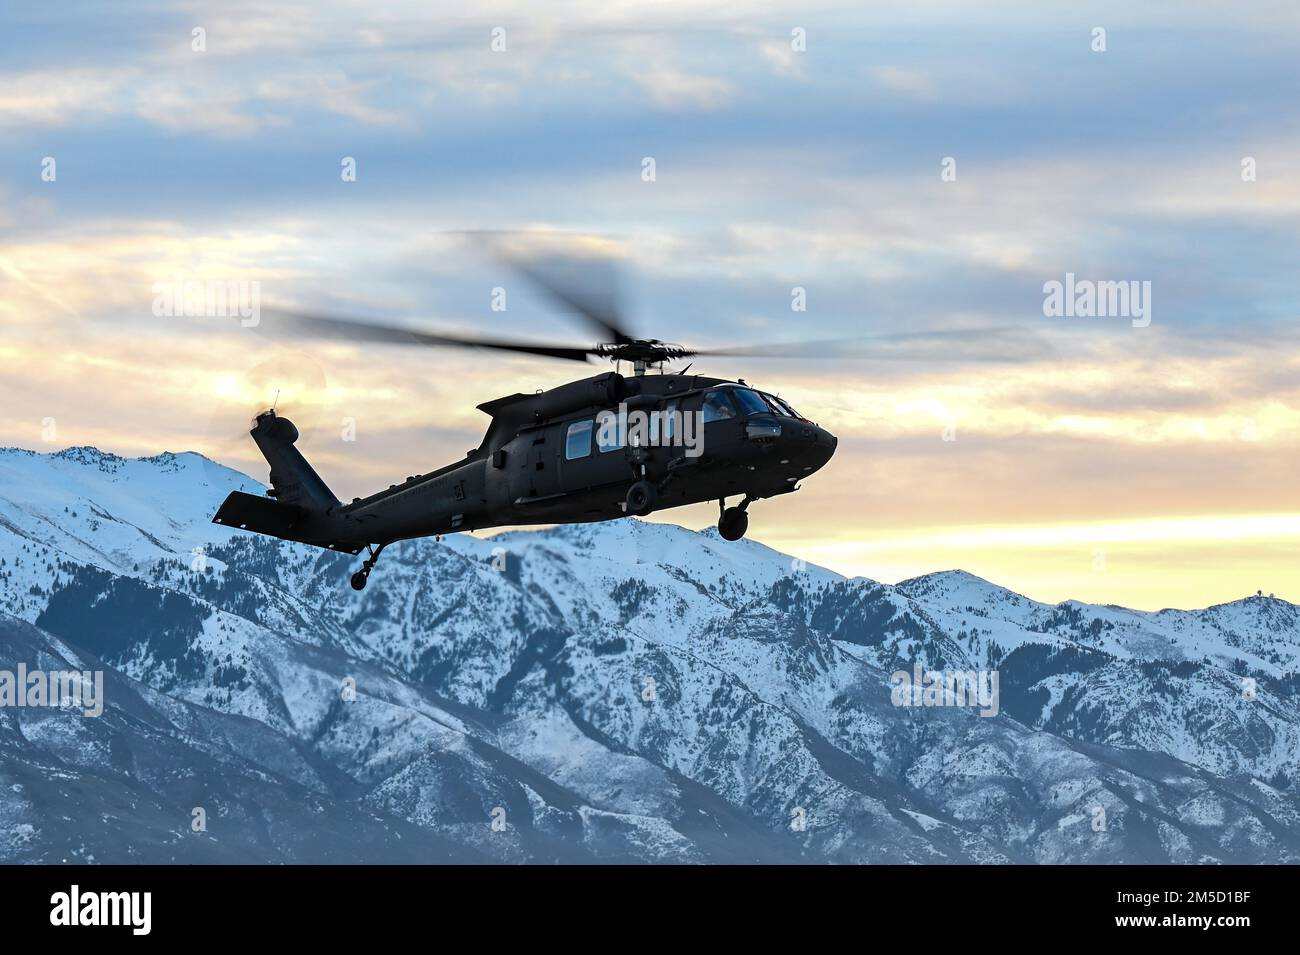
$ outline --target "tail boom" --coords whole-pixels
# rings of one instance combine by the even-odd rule
[[[368,542],[360,542],[338,539],[330,533],[330,523],[298,506],[242,492],[236,491],[229,494],[213,519],[213,523],[355,555],[368,546]]]

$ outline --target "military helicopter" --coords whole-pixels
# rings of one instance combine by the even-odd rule
[[[271,408],[257,415],[249,433],[270,466],[270,488],[264,497],[235,491],[225,499],[213,519],[215,523],[354,555],[368,553],[350,586],[362,591],[383,549],[395,541],[503,526],[605,521],[708,501],[718,501],[720,537],[738,541],[748,530],[748,508],[757,501],[795,492],[800,482],[826,465],[836,450],[837,438],[774,394],[745,383],[690,372],[691,365],[671,373],[665,365],[700,356],[800,355],[797,345],[703,351],[628,334],[610,301],[556,281],[535,268],[514,263],[529,279],[568,310],[586,319],[603,337],[593,346],[570,346],[439,334],[333,315],[279,312],[296,333],[374,343],[487,349],[582,362],[595,358],[615,362],[615,370],[533,394],[513,394],[477,405],[491,419],[481,443],[462,459],[349,503],[340,502],[297,449],[298,428]],[[912,357],[919,336],[898,336],[886,346],[898,357]],[[631,365],[632,375],[620,374],[623,364]]]

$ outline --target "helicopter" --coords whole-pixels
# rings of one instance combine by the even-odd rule
[[[480,443],[462,459],[345,504],[337,498],[296,447],[299,429],[272,407],[255,416],[249,434],[271,468],[266,496],[230,492],[213,518],[213,523],[366,558],[349,582],[362,591],[384,548],[398,541],[506,526],[607,521],[710,501],[718,502],[718,534],[732,542],[746,535],[751,504],[797,491],[802,481],[825,466],[836,452],[838,438],[773,393],[733,380],[665,368],[668,364],[701,356],[842,357],[841,343],[796,343],[702,351],[628,333],[612,301],[517,260],[510,263],[568,311],[585,319],[602,337],[594,346],[576,346],[441,334],[351,317],[275,310],[295,333],[388,345],[447,346],[503,351],[586,363],[593,358],[614,361],[616,369],[532,394],[514,393],[477,405],[491,420]],[[889,358],[924,358],[937,347],[951,354],[953,340],[921,334],[895,336],[878,344]],[[993,338],[994,359],[1013,344]]]
[[[748,508],[754,501],[796,491],[799,481],[823,467],[833,456],[838,440],[777,396],[734,381],[695,374],[662,372],[663,363],[699,354],[680,346],[618,334],[615,340],[586,349],[545,349],[551,357],[582,358],[592,355],[632,364],[631,377],[614,370],[537,393],[507,395],[476,406],[491,418],[482,442],[462,459],[347,504],[340,502],[295,446],[300,433],[292,421],[270,409],[257,416],[249,433],[270,466],[270,487],[264,497],[237,491],[230,493],[213,518],[214,523],[355,555],[365,550],[368,555],[350,585],[362,591],[384,548],[395,541],[503,526],[604,521],[713,500],[719,501],[718,534],[728,541],[739,540],[748,530]],[[539,354],[535,346],[456,338],[456,343]],[[321,316],[312,323],[341,330],[353,323]],[[376,336],[379,327],[367,323],[360,334]],[[661,374],[646,373],[658,364]]]

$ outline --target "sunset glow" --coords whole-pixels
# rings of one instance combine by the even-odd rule
[[[265,480],[265,464],[241,432],[251,414],[275,401],[303,430],[302,447],[341,499],[464,456],[488,424],[475,405],[515,391],[532,392],[604,369],[528,358],[289,340],[238,320],[156,316],[155,287],[175,280],[257,283],[262,300],[429,326],[586,343],[590,334],[477,254],[460,233],[478,229],[555,230],[624,264],[628,310],[640,333],[701,347],[1016,326],[1052,352],[1026,361],[700,360],[695,369],[775,390],[840,438],[836,458],[797,493],[753,507],[750,537],[841,572],[888,581],[957,566],[1044,601],[1077,598],[1146,608],[1203,606],[1263,591],[1299,601],[1300,362],[1295,264],[1300,258],[1300,131],[1276,122],[1277,100],[1296,88],[1297,34],[1243,12],[1234,36],[1203,27],[1192,3],[1178,42],[1204,51],[1202,76],[1161,55],[1162,34],[1147,34],[1145,59],[1120,43],[1088,91],[1041,80],[1055,57],[1089,57],[1086,43],[1017,6],[1020,30],[987,31],[957,3],[934,15],[836,10],[833,29],[817,30],[827,7],[809,8],[807,59],[784,54],[790,24],[746,4],[747,25],[672,34],[676,5],[562,5],[582,40],[516,23],[518,55],[494,60],[486,46],[492,3],[453,36],[433,36],[415,4],[395,4],[361,19],[344,4],[325,3],[309,22],[244,4],[196,4],[174,13],[175,36],[139,35],[105,23],[105,52],[67,48],[51,32],[46,50],[17,51],[0,66],[0,418],[0,443],[45,451],[87,443],[128,456],[194,449]],[[1068,274],[1151,283],[1151,322],[1043,314],[1043,286]],[[1113,36],[1148,29],[1147,14],[1130,4],[1102,4]],[[585,92],[594,56],[617,77],[596,116]],[[716,508],[700,506],[652,518],[702,528],[716,521]],[[349,44],[347,70],[314,71],[312,57]],[[212,47],[201,57],[189,53],[190,20],[205,23]],[[250,57],[274,80],[245,80]],[[356,182],[339,178],[343,158],[356,159]],[[956,157],[956,180],[940,179],[943,157]],[[505,312],[489,306],[496,287],[510,292]],[[791,311],[793,288],[806,290],[807,311]],[[1258,180],[1242,180],[1245,156],[1258,161]],[[642,180],[642,159],[657,159],[657,179]],[[57,179],[42,180],[43,158],[57,159]],[[1201,106],[1180,109],[1191,85]]]

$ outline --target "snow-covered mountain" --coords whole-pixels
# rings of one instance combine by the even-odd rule
[[[327,860],[1031,862],[1300,861],[1300,621],[1294,604],[1259,596],[1204,610],[1148,613],[1077,603],[1043,605],[956,570],[889,585],[841,577],[756,544],[639,520],[393,545],[361,594],[346,585],[356,559],[219,528],[209,518],[228,491],[259,484],[192,453],[131,460],[82,447],[50,455],[0,449],[0,669],[106,669],[105,714],[96,720],[58,709],[0,707],[0,860]],[[923,668],[997,671],[1000,713],[982,718],[975,708],[895,706],[889,675]],[[194,832],[195,809],[203,809],[207,831]]]

